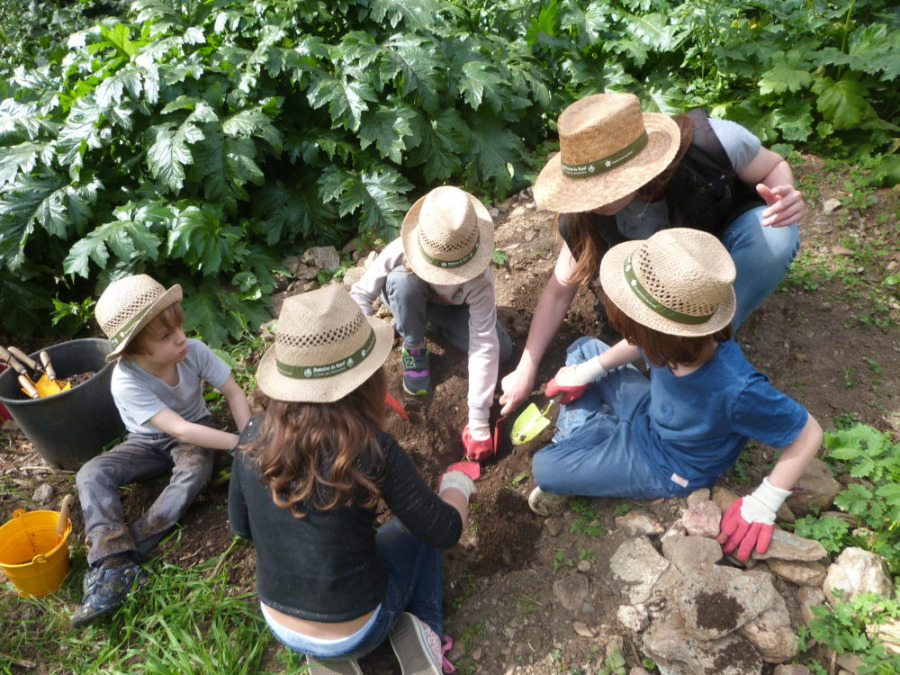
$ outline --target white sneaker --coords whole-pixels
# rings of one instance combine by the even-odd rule
[[[309,667],[305,672],[309,675],[363,675],[363,672],[355,659],[341,658],[330,660],[318,659],[307,655],[306,662]]]
[[[441,640],[431,627],[410,613],[403,613],[390,634],[390,641],[401,668],[402,675],[442,675],[442,661]]]
[[[542,491],[539,487],[535,487],[530,494],[528,498],[528,504],[531,510],[536,514],[543,517],[548,517],[560,514],[565,508],[568,499],[568,495],[559,495]]]

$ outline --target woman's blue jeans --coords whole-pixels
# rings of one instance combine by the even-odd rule
[[[386,592],[377,617],[368,630],[348,651],[341,650],[330,652],[321,648],[311,649],[304,643],[302,635],[297,635],[297,641],[277,638],[289,648],[317,658],[328,659],[361,657],[378,647],[388,636],[403,612],[409,612],[429,625],[439,636],[443,635],[441,554],[438,550],[428,546],[408,531],[399,519],[395,518],[380,526],[375,537],[378,552],[388,576]]]

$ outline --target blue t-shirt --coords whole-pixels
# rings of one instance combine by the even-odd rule
[[[750,438],[780,449],[790,445],[804,428],[808,418],[808,411],[795,400],[773,387],[766,376],[755,369],[746,359],[741,349],[732,339],[719,344],[713,357],[696,371],[683,376],[676,376],[667,368],[651,368],[650,389],[634,419],[633,432],[638,450],[664,481],[671,481],[690,489],[710,485],[733,464]]]
[[[132,433],[160,433],[159,429],[147,421],[166,408],[171,409],[188,422],[196,422],[210,415],[203,396],[203,380],[216,389],[223,387],[230,375],[230,367],[202,341],[191,338],[187,341],[188,353],[185,359],[176,365],[180,381],[175,386],[171,386],[146,371],[134,362],[126,358],[120,358],[113,371],[111,382],[112,395],[126,429]]]

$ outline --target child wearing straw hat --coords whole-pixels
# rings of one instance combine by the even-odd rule
[[[624,242],[612,248],[601,261],[600,276],[605,292],[605,307],[613,326],[626,338],[611,347],[593,338],[582,338],[569,347],[567,363],[547,385],[547,396],[562,395],[558,429],[552,444],[533,456],[533,473],[537,486],[528,498],[532,511],[545,516],[562,509],[567,495],[578,495],[648,499],[688,495],[698,488],[712,485],[734,462],[751,437],[782,450],[773,471],[752,494],[736,501],[725,514],[719,539],[726,554],[736,549],[738,559],[745,560],[753,550],[766,552],[776,513],[821,445],[822,429],[802,405],[778,390],[748,362],[732,336],[731,322],[737,305],[733,285],[735,266],[726,249],[714,236],[694,229],[675,228],[662,231],[643,241]],[[644,356],[650,365],[649,379],[631,364]]]
[[[440,548],[453,547],[464,529],[474,483],[460,470],[443,474],[437,495],[419,475],[404,450],[382,430],[386,384],[382,366],[392,348],[393,332],[388,324],[362,314],[343,286],[332,285],[286,299],[279,317],[274,345],[263,356],[257,374],[261,412],[254,415],[245,429],[233,465],[229,495],[229,519],[234,533],[254,541],[256,552],[257,588],[263,615],[271,631],[288,648],[307,655],[315,673],[362,673],[355,659],[375,649],[388,635],[405,674],[438,675],[442,672],[442,604]],[[396,517],[377,528],[378,505],[384,502]]]
[[[761,146],[758,138],[736,123],[708,118],[701,109],[671,118],[662,114],[642,112],[638,98],[630,93],[591,95],[570,105],[558,118],[560,152],[548,161],[535,182],[534,197],[539,207],[559,213],[557,220],[564,242],[553,272],[538,303],[519,365],[502,381],[501,414],[509,414],[531,394],[541,359],[558,329],[580,285],[587,283],[602,301],[602,289],[595,286],[601,258],[609,247],[624,241],[645,239],[665,227],[687,227],[710,232],[719,238],[735,262],[737,274],[734,286],[738,302],[733,323],[735,330],[774,291],[789,268],[799,246],[798,224],[805,210],[802,196],[795,188],[790,166],[777,154]]]
[[[403,387],[407,394],[424,395],[431,389],[429,354],[424,335],[428,322],[455,347],[468,353],[469,382],[468,397],[469,417],[461,436],[467,457],[477,461],[489,460],[495,450],[490,436],[489,417],[500,364],[508,359],[512,351],[512,341],[497,319],[494,283],[490,267],[494,238],[493,223],[485,206],[473,196],[455,187],[443,186],[433,190],[415,203],[404,219],[400,237],[385,248],[363,276],[352,288],[351,295],[366,315],[372,315],[374,301],[380,294],[393,313],[395,327],[402,337]]]
[[[166,289],[149,275],[141,274],[120,279],[109,285],[96,303],[95,314],[100,327],[115,346],[106,360],[116,362],[111,381],[112,395],[128,433],[123,443],[87,462],[75,476],[90,548],[82,603],[71,618],[72,627],[83,627],[120,606],[142,576],[138,565],[174,526],[211,477],[214,449],[229,450],[236,445],[239,435],[215,429],[203,396],[203,381],[222,392],[239,431],[250,417],[249,401],[230,375],[230,368],[200,340],[186,338],[183,328],[182,289],[178,284]],[[171,479],[151,507],[132,524],[126,525],[118,488],[129,483],[153,479],[171,472]]]

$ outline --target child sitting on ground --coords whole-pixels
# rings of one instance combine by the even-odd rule
[[[365,315],[371,315],[373,302],[380,294],[394,315],[394,326],[403,339],[403,388],[409,395],[425,395],[431,388],[429,357],[425,334],[428,322],[455,347],[468,353],[469,385],[468,399],[469,417],[462,434],[466,457],[478,461],[488,460],[495,452],[490,433],[489,417],[500,364],[512,354],[512,341],[497,320],[495,293],[491,264],[494,238],[493,224],[487,209],[474,197],[455,187],[445,186],[435,189],[415,203],[404,219],[401,237],[386,246],[365,274],[351,289],[351,295]]]
[[[474,482],[464,473],[454,470],[443,475],[438,495],[424,482],[403,449],[383,430],[386,384],[382,366],[392,347],[393,331],[386,323],[364,316],[343,286],[332,285],[286,299],[278,321],[275,342],[259,363],[257,404],[261,406],[245,429],[233,465],[229,495],[229,521],[236,535],[253,540],[256,550],[257,589],[264,618],[274,635],[288,648],[306,655],[314,673],[361,674],[356,658],[370,652],[389,636],[404,673],[440,675],[442,668],[442,589],[440,548],[453,547],[464,530]],[[383,501],[397,517],[376,528],[379,503]]]
[[[183,328],[182,289],[178,284],[167,290],[150,276],[141,274],[114,281],[97,301],[95,314],[100,327],[115,347],[106,360],[117,360],[111,380],[112,395],[128,433],[123,443],[87,462],[77,473],[76,479],[89,547],[82,605],[72,615],[71,626],[82,628],[119,607],[142,576],[138,565],[171,529],[210,479],[213,466],[213,449],[228,450],[237,445],[238,435],[215,429],[203,398],[203,380],[224,394],[238,429],[242,429],[250,416],[248,399],[230,376],[230,368],[200,340],[186,338]],[[152,479],[172,471],[172,477],[152,506],[131,525],[126,525],[118,487]]]
[[[605,307],[613,327],[626,338],[611,347],[595,339],[581,338],[568,349],[567,363],[547,385],[547,396],[562,395],[558,431],[552,444],[534,454],[533,472],[537,486],[528,498],[532,511],[545,516],[562,509],[567,495],[578,495],[648,499],[687,495],[698,488],[712,485],[735,461],[750,438],[783,450],[772,472],[752,494],[736,501],[723,517],[719,540],[726,554],[737,548],[737,557],[744,561],[754,549],[766,552],[777,512],[821,444],[823,430],[803,406],[776,389],[748,362],[732,336],[731,320],[735,310],[735,266],[725,247],[713,236],[698,230],[679,228],[664,230],[643,241],[628,241],[612,248],[600,262],[600,279],[606,294]],[[630,363],[644,356],[650,365],[649,379]]]

